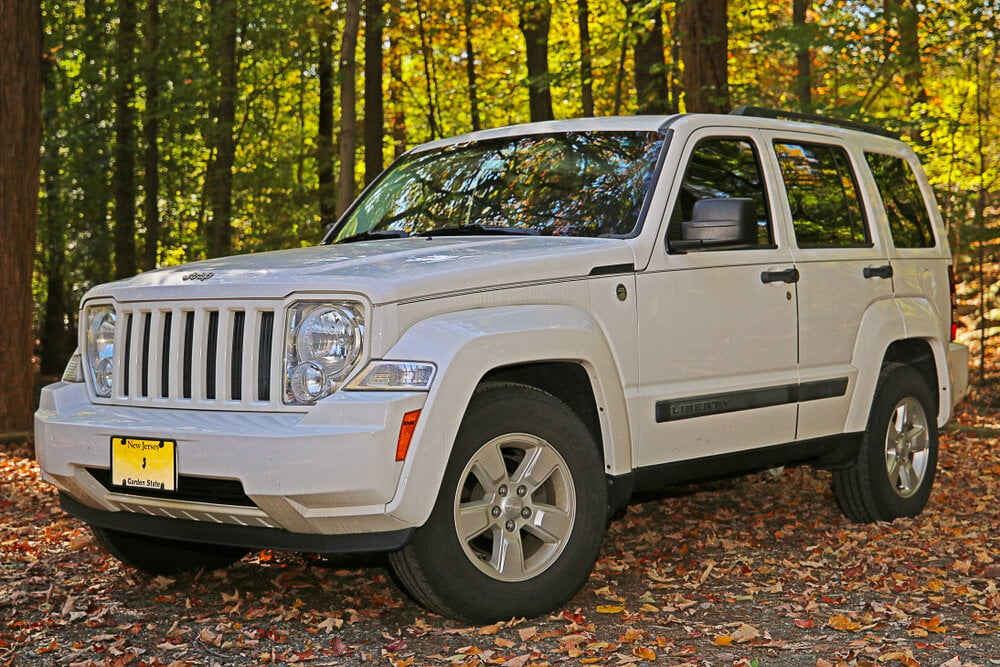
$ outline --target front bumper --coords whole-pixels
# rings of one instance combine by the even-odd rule
[[[395,461],[395,448],[404,412],[421,409],[427,394],[406,392],[340,392],[302,413],[234,412],[96,405],[89,401],[84,384],[60,382],[44,388],[36,418],[36,452],[44,477],[62,492],[64,507],[90,523],[152,535],[261,548],[285,548],[318,551],[353,551],[351,539],[331,540],[310,546],[309,540],[289,540],[281,534],[354,536],[375,533],[392,533],[385,544],[394,544],[414,527],[388,514],[385,507],[396,497],[403,464]],[[210,495],[197,500],[173,498],[168,494],[142,495],[101,483],[110,464],[110,440],[112,436],[176,440],[176,470],[181,479],[193,480]],[[239,501],[229,492],[212,499],[212,486],[242,489]],[[220,539],[214,539],[211,527],[216,527]]]

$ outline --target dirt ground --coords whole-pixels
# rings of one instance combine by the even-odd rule
[[[829,488],[829,473],[805,468],[704,485],[667,488],[635,499],[626,516],[610,525],[600,559],[587,585],[562,610],[547,617],[515,620],[486,627],[466,627],[422,610],[393,582],[384,557],[321,558],[307,555],[259,552],[223,571],[152,580],[106,556],[84,525],[60,512],[53,488],[40,481],[29,442],[0,444],[0,666],[241,665],[565,665],[893,665],[949,667],[1000,665],[1000,402],[982,391],[978,400],[962,405],[954,427],[942,435],[938,479],[930,504],[919,518],[872,525],[854,525],[840,515]]]

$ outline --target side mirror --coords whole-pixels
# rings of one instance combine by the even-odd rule
[[[681,239],[670,244],[672,250],[683,251],[714,247],[757,245],[758,225],[756,217],[756,206],[751,198],[709,198],[695,202],[692,214],[692,220],[681,222]]]

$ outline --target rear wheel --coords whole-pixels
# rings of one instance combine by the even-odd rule
[[[222,569],[238,561],[247,553],[246,549],[234,547],[205,544],[135,534],[94,526],[90,527],[96,539],[105,549],[120,561],[148,574],[155,575],[169,575],[202,569],[209,570]]]
[[[546,613],[568,600],[586,581],[598,554],[607,517],[607,492],[597,445],[584,424],[567,406],[549,394],[526,386],[493,383],[478,389],[464,418],[432,514],[404,549],[389,556],[400,581],[421,604],[443,615],[469,622],[484,623]]]
[[[857,458],[847,469],[835,471],[833,477],[833,489],[839,505],[845,515],[854,521],[869,522],[915,516],[921,512],[929,499],[935,475],[938,452],[938,437],[934,402],[929,388],[921,375],[909,366],[893,363],[882,368],[862,446]]]

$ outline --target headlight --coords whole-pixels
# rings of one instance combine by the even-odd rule
[[[288,310],[285,352],[285,404],[310,404],[332,393],[357,364],[362,352],[364,328],[364,318],[360,305],[350,303],[298,302]]]
[[[101,305],[87,308],[85,317],[86,329],[86,346],[85,355],[95,393],[101,397],[110,397],[112,389],[116,314],[113,305]]]

